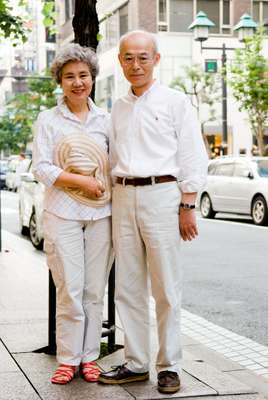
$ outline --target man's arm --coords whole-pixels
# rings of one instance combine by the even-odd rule
[[[188,98],[185,98],[182,113],[179,115],[183,115],[182,119],[176,124],[178,139],[178,161],[180,169],[180,173],[179,182],[182,195],[181,202],[183,204],[195,205],[197,193],[204,185],[206,180],[208,159],[200,129],[200,125],[198,121],[196,113]],[[179,224],[181,236],[183,240],[193,240],[198,234],[195,212],[195,209],[180,207],[179,210]]]

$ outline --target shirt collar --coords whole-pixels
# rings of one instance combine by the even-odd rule
[[[139,98],[145,97],[152,91],[153,91],[160,85],[158,81],[156,80],[154,80],[154,81],[150,87],[140,96],[136,96],[133,92],[131,87],[129,88],[128,95],[132,100],[137,100]]]
[[[77,119],[77,118],[69,109],[65,101],[64,95],[61,95],[57,101],[57,104],[58,108],[62,114],[66,117],[73,119]],[[89,109],[92,114],[100,115],[104,115],[105,113],[103,110],[96,106],[92,99],[89,96],[88,99],[88,105]]]

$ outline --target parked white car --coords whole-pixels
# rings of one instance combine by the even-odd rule
[[[15,191],[16,169],[19,162],[19,156],[11,156],[8,160],[7,166],[6,179],[6,186],[8,190],[10,190]]]
[[[19,209],[20,227],[22,235],[29,235],[31,241],[34,247],[38,249],[43,249],[43,236],[42,217],[43,207],[44,189],[44,185],[36,181],[31,171],[31,164],[30,164],[27,172],[21,174],[21,183],[19,191]]]
[[[8,190],[17,191],[20,186],[21,182],[21,178],[20,177],[21,173],[27,171],[31,162],[30,158],[26,158],[22,160],[19,156],[14,155],[9,158],[7,166],[6,181],[6,186]]]
[[[268,225],[268,213],[267,209],[268,201],[268,157],[248,157],[244,156],[236,157],[225,156],[211,161],[208,168],[208,178],[206,186],[201,193],[200,198],[200,207],[201,215],[205,218],[214,218],[217,212],[231,213],[249,215],[252,217],[254,224],[259,225]]]

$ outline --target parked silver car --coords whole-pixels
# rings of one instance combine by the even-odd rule
[[[2,189],[6,188],[6,181],[7,165],[7,161],[5,160],[0,160],[0,189]]]
[[[19,213],[21,233],[24,235],[29,235],[32,243],[35,248],[39,249],[43,249],[43,236],[42,219],[43,205],[44,189],[44,185],[36,181],[31,171],[31,165],[30,165],[27,172],[21,174],[21,183],[19,191]]]
[[[205,218],[214,218],[217,212],[232,213],[250,215],[256,225],[268,225],[268,213],[267,209],[268,199],[268,157],[232,157],[226,156],[211,161],[208,168],[208,178],[206,186],[201,193],[200,198],[200,207],[201,215]]]

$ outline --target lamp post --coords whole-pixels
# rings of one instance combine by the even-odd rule
[[[227,61],[227,57],[226,50],[235,50],[235,48],[226,47],[224,42],[221,47],[211,47],[203,46],[203,42],[207,40],[209,36],[209,29],[215,25],[212,21],[208,19],[207,15],[202,11],[197,14],[196,18],[188,28],[188,29],[193,31],[195,40],[200,42],[201,46],[201,53],[203,49],[208,50],[221,50],[222,52],[221,56],[222,72],[222,147],[222,154],[227,154],[228,138],[227,102],[227,71],[226,67]],[[234,27],[234,31],[238,31],[238,37],[240,42],[244,42],[246,38],[247,38],[253,35],[257,27],[257,25],[253,20],[250,15],[244,14],[240,19],[239,23]]]

